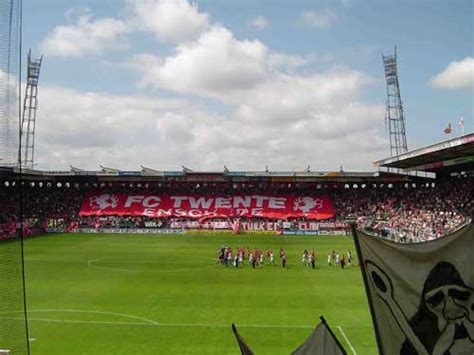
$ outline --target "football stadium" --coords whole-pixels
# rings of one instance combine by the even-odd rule
[[[399,89],[396,54],[382,57],[387,89],[386,121],[389,132],[390,157],[382,156],[363,172],[340,169],[332,171],[273,171],[269,169],[238,171],[227,168],[205,171],[184,167],[173,171],[144,166],[129,171],[102,165],[95,170],[76,168],[49,170],[34,165],[36,110],[41,118],[37,95],[42,59],[28,53],[27,70],[21,71],[21,2],[11,0],[1,4],[0,131],[0,345],[0,354],[289,354],[474,354],[474,290],[473,249],[474,133],[464,132],[453,137],[450,124],[444,138],[412,150],[407,149],[405,123]]]

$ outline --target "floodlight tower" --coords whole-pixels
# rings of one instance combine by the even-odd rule
[[[407,144],[405,126],[405,121],[403,111],[402,100],[401,100],[397,67],[397,50],[395,45],[394,54],[386,56],[382,55],[387,86],[387,91],[386,114],[385,120],[388,127],[390,138],[390,151],[392,157],[408,151]]]
[[[42,60],[42,56],[39,58],[31,58],[31,48],[28,52],[27,71],[27,83],[25,93],[21,127],[21,139],[22,165],[23,168],[33,168],[34,162],[34,147],[35,135],[36,115],[38,102],[37,95],[39,77]]]

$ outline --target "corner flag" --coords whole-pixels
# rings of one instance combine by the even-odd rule
[[[242,355],[252,355],[254,354],[246,344],[243,339],[237,331],[235,324],[232,324],[232,330],[235,336],[240,349]]]
[[[378,348],[381,355],[399,354],[403,355],[454,354],[474,354],[474,264],[473,260],[474,226],[472,222],[449,235],[428,242],[409,244],[398,244],[368,234],[353,227],[353,233],[363,276],[376,336]]]
[[[321,322],[313,331],[303,344],[298,347],[291,355],[346,355],[347,353],[338,340],[323,317],[321,316]]]

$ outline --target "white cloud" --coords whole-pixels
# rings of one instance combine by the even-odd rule
[[[122,35],[128,32],[128,28],[125,22],[112,18],[103,18],[96,20],[92,20],[90,13],[84,13],[77,18],[76,23],[72,25],[55,27],[40,43],[40,48],[47,56],[72,57],[79,57],[88,54],[100,54],[109,49],[118,49],[127,48],[128,44],[124,39]]]
[[[91,16],[92,14],[91,10],[89,7],[85,6],[76,6],[69,8],[64,14],[64,16],[66,20],[71,22],[75,22],[78,18],[86,16]]]
[[[40,92],[41,108],[38,119],[36,146],[39,169],[66,169],[70,164],[92,170],[100,164],[126,169],[136,169],[141,164],[165,170],[176,169],[182,164],[198,169],[218,170],[225,164],[236,170],[261,170],[266,165],[275,170],[302,169],[309,164],[320,169],[337,169],[341,163],[347,169],[368,169],[370,163],[384,154],[387,143],[377,128],[384,111],[384,106],[362,103],[356,98],[369,79],[359,72],[346,69],[336,69],[330,72],[306,76],[298,76],[279,73],[253,87],[238,94],[230,91],[225,99],[230,109],[227,114],[218,114],[189,100],[163,99],[159,97],[113,95],[80,92],[56,87],[43,86]]]
[[[132,14],[132,22],[141,29],[154,33],[159,39],[175,43],[196,38],[204,31],[209,28],[209,18],[208,14],[199,12],[198,6],[185,0],[130,0],[128,4]]]
[[[303,74],[292,71],[306,65],[311,58],[273,51],[257,40],[239,40],[227,29],[220,25],[212,25],[195,40],[179,43],[170,55],[161,57],[148,53],[135,56],[128,63],[141,74],[140,84],[148,88],[166,90],[218,100],[229,109],[226,117],[204,112],[202,116],[193,115],[193,119],[181,114],[167,116],[175,119],[161,123],[162,133],[180,132],[187,129],[193,136],[186,136],[180,147],[186,152],[188,146],[193,146],[186,155],[191,166],[214,169],[225,164],[244,169],[259,169],[267,164],[280,169],[295,169],[308,163],[328,169],[338,167],[341,162],[348,167],[361,167],[361,162],[365,162],[365,168],[385,150],[384,139],[377,128],[384,113],[384,106],[364,103],[359,98],[366,85],[374,81],[363,73],[347,68],[335,68],[324,72]]]
[[[229,30],[219,26],[214,26],[195,41],[182,43],[177,46],[174,55],[164,58],[160,58],[149,54],[137,56],[131,61],[132,65],[143,73],[142,84],[182,92],[191,92],[197,95],[209,95],[220,97],[229,91],[245,90],[262,80],[268,75],[269,67],[265,59],[269,53],[267,49],[260,41],[237,40]]]
[[[285,69],[292,69],[304,66],[310,63],[313,59],[305,56],[297,55],[292,55],[273,51],[269,53],[268,62],[269,66],[276,69],[280,68]]]
[[[66,13],[66,18],[70,21],[76,21],[71,25],[61,25],[54,28],[40,43],[40,48],[47,56],[70,57],[79,57],[92,54],[101,54],[110,49],[128,49],[128,41],[125,34],[139,30],[147,31],[153,33],[161,40],[175,43],[196,38],[204,31],[209,28],[209,15],[205,13],[200,13],[196,4],[191,3],[186,0],[128,0],[126,8],[127,19],[103,18],[93,20],[90,10],[86,8],[71,8]]]
[[[437,88],[446,89],[451,89],[474,88],[474,57],[467,57],[460,61],[453,61],[440,73],[431,78],[431,85]]]
[[[305,26],[313,28],[326,28],[332,25],[337,19],[336,14],[331,11],[328,10],[324,11],[306,11],[302,13],[301,18],[302,21]]]
[[[338,67],[322,72],[298,72],[300,68],[308,64],[310,58],[271,50],[261,41],[236,38],[233,33],[221,25],[210,23],[208,14],[198,12],[197,7],[185,1],[161,1],[140,2],[131,13],[141,18],[145,28],[164,40],[177,42],[169,55],[160,57],[150,52],[133,56],[127,64],[140,74],[139,84],[158,93],[163,90],[186,94],[187,100],[163,99],[158,96],[128,96],[88,93],[54,87],[43,86],[40,92],[41,109],[38,118],[37,155],[40,168],[67,168],[69,164],[90,169],[95,168],[100,164],[126,169],[135,169],[141,164],[162,169],[177,169],[182,164],[198,169],[213,170],[220,169],[224,164],[235,170],[262,170],[266,164],[273,170],[301,170],[309,164],[320,169],[337,169],[341,163],[346,170],[357,168],[366,170],[371,162],[384,155],[386,145],[385,140],[377,128],[383,117],[384,106],[364,102],[360,99],[365,87],[374,80],[359,71]],[[223,105],[225,114],[219,113],[201,103],[201,97],[214,99]],[[157,25],[154,21],[162,17],[170,21]],[[137,30],[132,20],[126,23]]]
[[[254,27],[259,29],[263,29],[267,27],[268,27],[269,23],[267,19],[263,16],[260,15],[253,19],[249,22],[249,26]]]
[[[43,168],[67,168],[70,164],[92,169],[100,164],[124,167],[136,167],[141,163],[152,163],[154,157],[169,168],[168,159],[160,153],[160,148],[164,148],[174,140],[178,142],[188,140],[188,131],[176,129],[177,122],[179,122],[181,110],[200,111],[197,107],[191,103],[180,100],[143,96],[113,95],[72,90],[59,87],[43,86],[40,90],[41,109],[38,115],[36,146],[39,166]],[[169,159],[177,158],[172,153]]]

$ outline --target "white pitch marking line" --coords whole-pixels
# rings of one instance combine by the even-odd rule
[[[74,320],[68,320],[64,319],[62,320],[58,319],[38,318],[33,318],[29,317],[27,321],[41,321],[46,322],[67,323],[71,323],[94,324],[100,324],[123,325],[141,325],[148,326],[159,325],[157,324],[146,323],[142,322],[143,323],[135,322],[130,322],[100,321],[96,321]],[[18,320],[22,320],[22,318],[8,317],[0,317],[0,319]]]
[[[36,338],[29,338],[29,341],[34,342],[32,341],[36,341]]]
[[[114,312],[93,310],[63,309],[29,309],[28,313],[46,313],[50,312],[79,313],[87,313],[111,315],[140,320],[144,322],[131,322],[109,321],[79,320],[36,318],[28,317],[28,320],[37,321],[63,323],[81,323],[119,325],[137,325],[152,326],[175,327],[213,327],[228,328],[230,324],[217,324],[195,323],[160,323],[153,320],[128,314]],[[314,325],[286,325],[252,324],[239,324],[239,327],[250,328],[266,328],[309,329],[314,328]],[[21,320],[25,318],[15,317],[0,316],[0,319]],[[16,311],[0,312],[0,314],[19,313],[24,312],[21,310]]]
[[[140,320],[145,322],[149,324],[157,325],[158,323],[152,320],[132,315],[114,312],[103,311],[89,310],[67,309],[31,309],[27,311],[30,313],[45,312],[57,312],[61,313],[61,312],[65,313],[69,312],[70,313],[88,313],[101,314],[118,316],[126,318],[130,318]],[[18,313],[24,311],[10,311],[8,312],[0,312],[0,313]],[[121,323],[130,324],[125,322],[119,322]],[[27,318],[33,320],[35,318]]]
[[[128,322],[106,321],[97,321],[57,319],[41,318],[33,318],[29,317],[27,321],[37,321],[59,323],[67,323],[90,324],[119,325],[127,325],[150,326],[177,327],[205,327],[224,328],[228,328],[231,326],[228,324],[203,324],[197,323],[193,324],[189,323],[162,323]],[[239,327],[244,328],[272,328],[295,329],[310,329],[314,326],[304,325],[267,325],[263,324],[249,325],[239,324]],[[9,317],[0,317],[0,319],[19,320],[24,320],[23,318]]]
[[[349,346],[351,350],[354,355],[357,355],[357,353],[347,337],[342,329],[342,327],[341,326],[337,326],[337,327],[341,333],[345,340]]]

